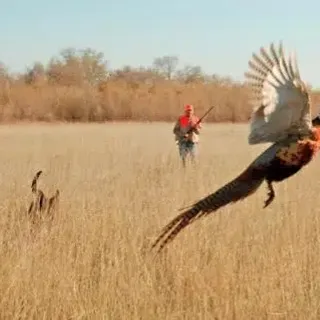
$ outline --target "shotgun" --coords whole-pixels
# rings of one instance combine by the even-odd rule
[[[195,125],[188,129],[188,131],[186,132],[186,136],[187,135],[193,132],[195,129],[201,122],[208,113],[209,115],[209,113],[214,107],[213,105],[212,107],[208,109],[202,117],[197,121]]]

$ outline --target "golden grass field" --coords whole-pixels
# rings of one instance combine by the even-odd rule
[[[157,257],[147,251],[163,226],[178,213],[178,209],[189,204],[213,191],[240,173],[265,146],[248,146],[247,141],[247,125],[204,124],[197,167],[182,170],[172,132],[173,124],[157,123],[142,124],[110,123],[106,124],[44,124],[4,125],[0,127],[1,158],[0,246],[0,319],[191,319],[320,319],[320,261],[319,248],[320,158],[316,159],[298,174],[276,186],[277,196],[273,204],[266,209],[262,209],[266,193],[265,185],[252,196],[242,202],[228,206],[188,227]],[[39,181],[40,187],[49,195],[59,188],[61,192],[61,203],[51,231],[44,226],[31,236],[26,212],[31,196],[30,184],[35,172],[41,169],[43,173]]]

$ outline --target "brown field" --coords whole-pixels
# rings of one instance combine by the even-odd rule
[[[147,250],[163,226],[178,213],[178,209],[193,202],[219,187],[239,173],[265,146],[247,146],[247,125],[204,124],[197,168],[181,168],[172,133],[172,124],[158,123],[138,124],[111,124],[35,125],[0,126],[1,157],[0,232],[1,245],[0,250],[0,319],[7,319],[199,319],[319,319],[320,273],[319,237],[320,223],[318,204],[320,203],[319,158],[297,175],[276,186],[277,198],[269,208],[262,210],[267,188],[262,188],[254,195],[242,202],[229,206],[210,216],[193,224],[179,235],[162,254],[154,259]],[[31,236],[26,212],[31,196],[30,184],[36,170],[44,170],[40,185],[46,193],[53,193],[58,186],[61,192],[61,204],[51,231],[44,226]]]

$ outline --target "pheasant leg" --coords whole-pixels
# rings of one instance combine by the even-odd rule
[[[273,201],[275,197],[275,193],[272,183],[269,181],[267,181],[268,194],[268,198],[265,201],[265,203],[264,208],[265,208],[270,205],[272,201]]]

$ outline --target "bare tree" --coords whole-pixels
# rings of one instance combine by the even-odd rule
[[[203,81],[204,79],[204,74],[200,66],[196,66],[186,65],[183,69],[178,71],[177,74],[177,78],[182,81],[186,83],[188,83],[198,81]]]
[[[43,64],[39,62],[35,62],[31,68],[27,68],[27,71],[24,78],[25,78],[25,82],[28,84],[32,84],[38,81],[40,81],[45,80],[46,74],[45,68]]]
[[[0,60],[0,75],[1,79],[2,77],[4,78],[8,76],[8,70],[4,63],[3,64]]]
[[[130,82],[135,81],[133,82],[146,83],[153,83],[153,82],[164,78],[152,69],[153,68],[148,68],[144,67],[134,68],[129,66],[125,66],[121,69],[118,69],[114,71],[111,75],[112,80],[113,79],[123,79]]]
[[[60,57],[52,59],[49,64],[48,71],[48,75],[51,81],[72,85],[79,84],[77,85],[85,84],[96,85],[107,78],[108,74],[107,69],[107,62],[104,58],[104,54],[89,48],[78,50],[71,48],[66,48],[60,52]]]
[[[174,56],[162,56],[164,57],[159,57],[155,59],[154,58],[153,65],[157,72],[165,76],[168,80],[172,79],[173,75],[175,72],[179,61],[178,57]]]

